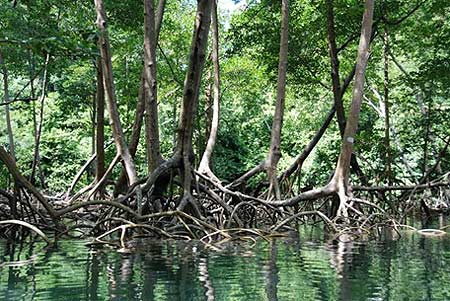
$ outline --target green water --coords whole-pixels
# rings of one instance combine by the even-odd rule
[[[12,246],[0,240],[0,300],[450,300],[450,235],[440,238],[431,238],[413,234],[404,233],[401,239],[365,242],[340,242],[324,239],[319,230],[302,231],[300,237],[294,236],[272,242],[259,241],[252,247],[247,244],[225,246],[223,251],[212,251],[195,242],[155,241],[141,241],[136,244],[136,253],[124,255],[108,248],[94,248],[85,246],[85,241],[61,241],[56,249],[46,250],[42,243],[25,244]]]

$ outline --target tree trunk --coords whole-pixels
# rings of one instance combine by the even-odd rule
[[[211,81],[211,70],[208,70],[205,80],[206,85],[205,90],[205,136],[204,136],[206,144],[207,144],[210,134],[212,125],[213,113],[213,103],[212,96],[213,98],[212,89],[213,89]],[[203,151],[203,154],[206,148],[205,144]]]
[[[99,45],[103,77],[103,81],[107,102],[108,113],[109,113],[114,140],[118,152],[121,156],[127,173],[130,184],[131,185],[138,181],[134,163],[125,140],[122,128],[120,121],[115,92],[114,82],[113,77],[110,47],[107,29],[106,16],[103,4],[103,0],[95,0],[97,19],[96,23],[100,32],[99,41]]]
[[[141,75],[141,79],[139,89],[138,102],[136,110],[135,117],[133,125],[132,132],[129,142],[129,150],[133,159],[136,153],[139,141],[142,124],[142,120],[144,115],[145,107],[145,95],[144,90],[145,82],[145,67],[144,65]],[[163,18],[166,0],[160,0],[158,4],[158,9],[155,27],[156,35],[156,41],[158,40]],[[119,178],[116,183],[114,190],[114,195],[117,196],[118,194],[126,191],[126,171],[123,169]]]
[[[391,156],[390,137],[390,133],[389,98],[389,46],[390,48],[389,41],[389,34],[388,29],[386,24],[385,26],[384,39],[383,38],[384,46],[384,94],[385,130],[385,135],[384,139],[385,151],[386,176],[388,183],[388,185],[392,185],[391,168]]]
[[[194,157],[193,153],[192,144],[193,129],[198,103],[199,91],[203,67],[205,62],[208,36],[211,19],[211,9],[213,0],[197,0],[197,13],[196,18],[195,31],[193,36],[190,54],[189,65],[186,76],[183,94],[183,100],[179,123],[177,131],[177,144],[175,157],[180,156],[182,163],[182,168],[183,188],[184,192],[183,197],[178,207],[179,211],[183,209],[191,199],[192,165]]]
[[[282,0],[282,12],[281,31],[279,57],[277,88],[277,98],[271,133],[271,142],[267,160],[266,159],[265,168],[266,168],[270,185],[269,196],[273,189],[275,197],[277,200],[281,199],[281,194],[277,178],[277,168],[279,160],[281,157],[281,151],[280,147],[285,103],[286,76],[287,70],[288,48],[288,37],[289,15],[289,0]]]
[[[33,161],[32,165],[32,169],[30,178],[32,183],[34,182],[36,168],[40,169],[39,170],[39,175],[42,187],[45,187],[45,183],[41,168],[40,155],[39,150],[41,137],[42,133],[42,129],[44,117],[44,107],[47,90],[48,82],[48,67],[50,56],[47,52],[44,65],[44,71],[42,83],[42,88],[40,100],[40,105],[39,122],[37,125],[35,133],[35,140]]]
[[[156,56],[156,38],[155,23],[154,0],[144,0],[144,65],[145,83],[144,87],[145,95],[145,116],[146,138],[146,151],[149,174],[163,161],[160,151],[159,129],[157,95],[157,79]]]
[[[334,105],[331,110],[327,114],[324,121],[319,129],[312,138],[308,144],[303,150],[301,154],[297,156],[295,160],[283,173],[279,178],[279,181],[282,181],[287,178],[295,172],[300,169],[301,169],[304,162],[308,157],[322,137],[326,130],[329,126],[332,120],[336,110]]]
[[[34,58],[31,53],[31,51],[29,51],[29,68],[30,88],[31,98],[36,100],[36,92],[34,84],[34,80],[36,76],[35,73],[35,67]],[[36,107],[36,103],[34,100],[31,104],[31,111],[33,123],[33,136],[35,140],[37,130]],[[30,174],[29,180],[34,183],[34,177],[33,179]],[[32,170],[31,174],[33,174],[33,165],[34,159],[32,162]],[[34,157],[34,152],[33,154],[33,159]]]
[[[341,137],[343,137],[345,129],[346,121],[343,97],[352,78],[354,77],[355,67],[341,85],[339,74],[339,65],[338,52],[344,48],[337,49],[334,19],[334,9],[333,0],[327,0],[327,26],[329,45],[329,49],[331,65],[332,91],[333,89],[334,104],[336,111],[336,116]],[[367,185],[367,181],[359,165],[355,155],[353,153],[351,160],[351,166],[353,170],[360,178],[363,183]]]
[[[271,141],[267,157],[261,162],[229,185],[227,187],[234,187],[240,185],[250,178],[266,169],[270,186],[268,197],[272,196],[272,190],[277,201],[281,198],[281,194],[277,177],[277,168],[281,153],[280,145],[281,141],[281,132],[282,128],[285,102],[285,93],[287,68],[288,36],[289,14],[289,0],[282,0],[282,16],[280,34],[280,43],[277,88],[277,98],[275,106],[275,111],[272,124],[271,135]]]
[[[157,13],[155,23],[155,38],[156,44],[159,39],[159,35],[160,33],[165,10],[166,0],[159,0],[158,3]]]
[[[138,99],[131,135],[129,139],[129,150],[132,157],[134,158],[136,154],[139,142],[144,114],[145,110],[144,87],[145,76],[142,71],[138,95]],[[113,195],[116,196],[121,193],[125,193],[127,189],[127,178],[126,171],[123,167],[121,173],[115,185]]]
[[[343,93],[341,93],[340,79],[339,74],[339,64],[338,53],[335,39],[336,37],[335,32],[334,15],[334,11],[333,0],[327,0],[327,26],[329,45],[329,49],[331,64],[331,72],[332,86],[334,99],[334,103],[339,129],[341,136],[343,136],[345,129],[345,114],[343,104]]]
[[[8,135],[9,149],[11,157],[15,162],[15,149],[14,142],[13,133],[10,114],[9,99],[9,91],[8,72],[5,61],[4,60],[1,51],[0,53],[0,63],[2,66],[3,74],[4,92],[5,112],[7,131]]]
[[[99,57],[97,60],[97,80],[96,103],[97,108],[96,113],[96,141],[95,145],[96,149],[96,160],[95,181],[98,183],[103,176],[105,172],[105,161],[104,138],[104,122],[105,98],[103,82],[103,74],[102,70],[101,61]],[[99,188],[100,195],[103,195],[104,186]]]
[[[213,104],[211,125],[209,133],[207,145],[202,157],[198,170],[199,172],[207,175],[215,181],[220,182],[218,178],[213,173],[211,169],[211,158],[217,139],[219,125],[220,103],[220,76],[219,53],[219,40],[218,23],[217,4],[216,0],[212,0],[212,59],[214,71],[214,94]]]
[[[369,48],[371,37],[373,18],[374,0],[365,0],[365,10],[362,23],[360,40],[358,50],[357,62],[354,87],[353,89],[351,109],[347,120],[339,158],[333,178],[330,183],[334,186],[339,196],[341,201],[338,212],[338,216],[347,216],[347,196],[351,193],[348,190],[349,185],[350,163],[355,140],[355,136],[357,129],[362,99],[364,88],[365,72],[369,55]]]
[[[57,212],[52,206],[38,190],[21,174],[16,164],[10,155],[5,151],[3,147],[0,147],[0,159],[7,167],[9,172],[13,177],[15,181],[25,188],[29,190],[43,206],[46,210],[54,222],[57,223],[58,219]]]

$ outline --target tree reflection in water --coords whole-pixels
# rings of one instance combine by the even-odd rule
[[[112,249],[98,249],[86,247],[83,241],[61,241],[56,249],[44,249],[44,244],[37,242],[14,244],[0,240],[0,300],[180,300],[364,300],[368,299],[387,300],[450,300],[450,288],[445,284],[450,283],[450,239],[446,236],[437,238],[421,236],[403,231],[400,239],[388,235],[385,240],[369,242],[353,241],[346,237],[331,241],[319,230],[300,232],[300,237],[268,242],[260,241],[252,249],[245,245],[230,244],[221,252],[207,250],[201,244],[193,242],[158,241],[138,241],[135,246],[136,252],[132,254],[120,254]]]

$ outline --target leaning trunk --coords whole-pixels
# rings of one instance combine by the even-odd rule
[[[2,66],[3,72],[4,94],[5,112],[7,131],[8,135],[9,147],[10,154],[12,159],[15,161],[15,151],[12,126],[10,114],[9,99],[9,91],[8,72],[5,61],[4,60],[1,53],[0,54],[0,63]]]
[[[99,44],[103,75],[103,81],[107,102],[108,113],[109,113],[114,140],[117,150],[123,161],[128,177],[130,184],[131,185],[137,182],[137,177],[134,163],[125,140],[119,116],[116,98],[113,78],[111,57],[109,40],[108,36],[106,20],[106,16],[102,0],[95,0],[97,16],[97,25],[100,32],[99,40]]]
[[[327,25],[329,45],[329,49],[331,65],[331,73],[332,85],[334,100],[334,104],[336,111],[336,115],[341,136],[343,135],[345,128],[345,115],[343,105],[343,93],[341,93],[340,79],[339,74],[339,64],[338,53],[336,43],[336,39],[334,19],[334,9],[333,0],[327,0]]]
[[[269,195],[272,190],[274,190],[276,199],[281,199],[281,195],[277,178],[277,168],[279,160],[281,156],[280,144],[281,142],[281,130],[282,130],[285,101],[286,76],[287,70],[288,40],[288,21],[289,15],[288,4],[288,0],[282,0],[282,13],[281,32],[278,70],[277,93],[277,98],[271,134],[271,142],[268,157],[266,161],[266,168],[270,184]]]
[[[46,95],[47,91],[48,77],[48,67],[50,56],[47,52],[44,65],[44,71],[42,83],[42,88],[40,100],[40,105],[39,122],[37,125],[35,133],[35,140],[33,161],[32,165],[32,169],[30,178],[32,183],[34,182],[36,168],[40,169],[39,170],[39,174],[42,188],[45,186],[43,175],[41,170],[40,153],[39,151],[42,132],[42,129],[44,117],[44,108]]]
[[[145,117],[146,139],[146,151],[148,166],[148,171],[151,173],[163,160],[160,151],[159,129],[158,120],[157,89],[156,51],[156,41],[155,21],[154,0],[144,0],[144,66],[145,82],[144,86],[145,100]]]
[[[95,179],[98,183],[103,176],[105,172],[105,162],[104,139],[104,111],[105,99],[103,81],[103,74],[100,59],[97,59],[97,80],[96,103],[96,141],[95,145],[96,151],[96,168]],[[103,187],[99,187],[100,194],[104,193],[103,192]]]
[[[218,24],[217,5],[216,0],[213,0],[212,17],[212,43],[213,47],[212,54],[212,59],[214,71],[214,88],[213,92],[214,97],[213,101],[212,116],[211,124],[209,132],[207,145],[202,157],[198,170],[201,173],[203,173],[211,177],[214,181],[219,182],[218,178],[212,173],[211,168],[211,159],[212,155],[217,139],[219,125],[220,103],[220,76],[219,53],[219,41]]]
[[[339,207],[338,215],[346,215],[346,198],[350,193],[348,190],[349,182],[350,165],[359,118],[362,99],[364,88],[365,72],[369,55],[369,45],[370,45],[373,16],[374,0],[365,0],[365,10],[362,23],[360,40],[358,50],[356,70],[354,86],[353,90],[351,108],[347,121],[341,148],[340,154],[333,178],[331,182],[335,186],[341,200],[340,209]]]
[[[392,185],[391,170],[391,158],[390,135],[390,121],[389,110],[390,112],[389,103],[389,33],[386,25],[384,35],[384,95],[385,129],[385,135],[384,140],[386,156],[385,158],[386,170],[386,177],[388,181],[388,185]]]
[[[183,187],[184,193],[183,198],[178,207],[182,210],[191,199],[192,167],[194,156],[192,146],[192,140],[195,117],[198,105],[198,99],[202,73],[203,68],[206,56],[206,52],[209,29],[211,18],[211,9],[213,0],[197,0],[197,10],[195,31],[193,36],[188,69],[184,86],[182,108],[177,133],[177,144],[175,156],[180,156],[182,161],[182,169]]]
[[[145,97],[144,88],[146,80],[145,79],[145,67],[144,65],[141,75],[141,79],[139,89],[138,102],[136,110],[135,117],[133,125],[131,137],[129,143],[129,149],[132,157],[134,158],[137,150],[142,124],[142,120],[144,115],[145,105]],[[157,14],[155,27],[156,37],[156,43],[157,43],[162,23],[165,7],[166,0],[160,0],[158,4],[158,10]],[[118,195],[120,193],[126,192],[126,171],[123,169],[119,178],[116,183],[114,191],[114,195]]]

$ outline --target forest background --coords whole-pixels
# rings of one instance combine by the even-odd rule
[[[101,15],[91,1],[0,0],[0,47],[3,88],[0,92],[6,117],[0,119],[0,143],[16,160],[21,173],[35,186],[49,196],[65,197],[98,180],[96,162],[98,127],[104,127],[105,164],[118,160],[107,115],[99,121],[99,55],[98,41],[103,34],[94,21]],[[352,184],[367,187],[412,187],[432,181],[447,182],[450,159],[448,153],[450,121],[450,2],[443,0],[417,1],[375,1],[369,58],[364,77],[364,93],[352,161]],[[290,177],[272,197],[279,200],[299,195],[305,191],[325,185],[333,175],[340,152],[346,117],[349,113],[364,3],[356,0],[292,1],[289,5],[287,71],[280,145],[281,156],[277,168],[279,175]],[[262,0],[238,3],[238,9],[231,13],[218,6],[218,58],[214,60],[213,36],[209,38],[198,94],[198,109],[192,127],[193,168],[198,168],[210,137],[216,86],[220,91],[220,119],[215,147],[209,165],[212,177],[224,184],[242,184],[239,178],[266,160],[273,132],[275,104],[280,95],[280,26],[282,22],[281,5],[278,1]],[[124,140],[130,143],[143,84],[148,75],[141,71],[150,57],[157,68],[157,126],[160,143],[160,158],[170,158],[180,145],[179,132],[186,93],[185,75],[190,71],[190,52],[197,5],[194,1],[162,1],[165,5],[159,36],[146,52],[143,2],[105,1],[115,95]],[[139,140],[134,159],[138,179],[146,178],[156,167],[151,164],[147,137]],[[257,195],[268,186],[265,172],[249,179],[242,192]],[[6,192],[15,182],[5,163],[0,165],[0,187]],[[106,192],[111,196],[114,182],[122,172],[119,163],[112,171]],[[215,84],[215,62],[220,62],[220,87]],[[72,180],[89,159],[93,158],[77,182]],[[319,133],[323,134],[310,151],[304,152]],[[446,193],[443,189],[432,192],[437,199]],[[154,34],[159,30],[152,25]]]

